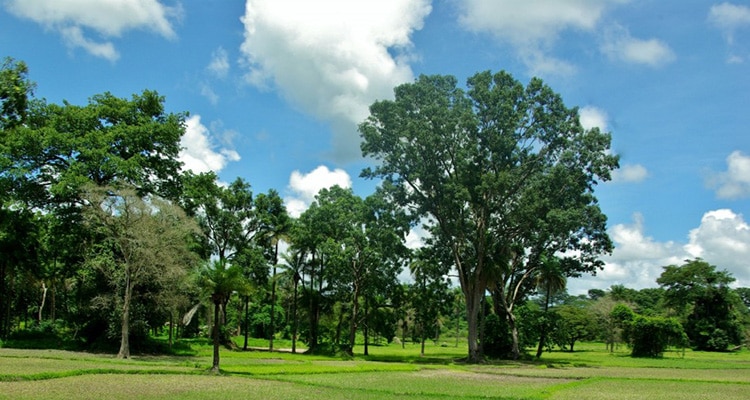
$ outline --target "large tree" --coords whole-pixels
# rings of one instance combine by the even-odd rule
[[[514,295],[504,296],[509,318],[513,316],[512,305],[520,299],[516,295],[533,276],[539,253],[582,249],[578,271],[595,271],[594,255],[612,246],[603,230],[604,221],[592,193],[596,181],[609,179],[610,169],[617,167],[617,157],[608,154],[610,136],[596,129],[584,130],[580,124],[577,109],[566,108],[560,97],[538,79],[532,79],[526,87],[505,72],[482,72],[468,79],[468,91],[458,88],[456,78],[449,76],[421,76],[416,82],[395,87],[395,100],[378,101],[370,107],[370,117],[360,125],[363,155],[379,162],[374,169],[364,169],[362,176],[384,179],[400,205],[412,211],[415,217],[427,217],[431,234],[450,250],[466,302],[468,325],[469,360],[476,363],[480,358],[478,320],[481,302],[490,281],[498,288],[509,288]],[[565,222],[564,226],[554,227],[555,220]],[[577,216],[583,216],[587,219],[575,224]],[[565,200],[560,208],[554,206],[559,200]]]

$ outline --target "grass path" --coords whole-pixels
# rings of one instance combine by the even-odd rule
[[[344,360],[337,358],[265,352],[238,352],[222,351],[222,377],[206,374],[211,362],[209,346],[198,347],[194,355],[173,357],[167,356],[136,357],[128,360],[118,360],[111,355],[59,351],[0,349],[0,399],[164,399],[236,398],[353,400],[360,399],[623,399],[746,399],[750,397],[750,352],[724,353],[669,353],[662,359],[632,359],[623,352],[612,354],[604,352],[594,343],[576,353],[545,353],[541,362],[501,362],[479,365],[465,365],[454,361],[463,355],[460,351],[438,347],[428,348],[429,357],[419,357],[417,346],[389,346],[370,348],[371,356]]]

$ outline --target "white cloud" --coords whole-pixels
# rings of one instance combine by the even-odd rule
[[[663,265],[680,264],[687,256],[682,247],[674,242],[659,242],[646,235],[644,219],[641,214],[635,213],[633,224],[618,224],[610,228],[608,232],[615,246],[612,256],[601,257],[605,264],[604,269],[597,273],[596,277],[588,276],[569,280],[569,292],[573,294],[581,294],[592,288],[606,289],[615,284],[622,284],[628,287],[638,289],[657,286],[656,279],[661,275]]]
[[[230,69],[230,65],[228,59],[228,54],[226,50],[220,47],[212,53],[211,60],[207,67],[208,71],[216,77],[221,79],[225,78],[228,74]]]
[[[309,2],[270,0],[247,0],[245,14],[242,19],[245,26],[245,40],[241,48],[246,65],[248,82],[261,88],[276,88],[286,100],[303,111],[330,122],[333,129],[333,155],[340,161],[360,157],[357,126],[368,114],[368,107],[376,99],[391,98],[394,86],[414,79],[410,66],[411,33],[422,28],[424,18],[431,12],[430,0],[351,1],[347,0],[332,0]]]
[[[234,150],[223,148],[216,151],[214,141],[215,136],[210,133],[208,128],[201,123],[199,115],[193,115],[186,120],[186,128],[184,136],[181,139],[181,146],[183,149],[180,153],[179,160],[184,163],[183,170],[191,170],[196,173],[199,173],[212,171],[217,172],[221,170],[230,162],[240,160],[239,154]]]
[[[337,185],[343,188],[351,188],[352,181],[348,173],[341,169],[337,169],[331,170],[327,167],[321,165],[309,173],[304,174],[297,170],[293,171],[290,177],[288,188],[292,195],[285,197],[285,204],[290,215],[297,217],[305,211],[314,200],[319,191],[324,188],[329,188]]]
[[[717,197],[724,199],[737,199],[750,197],[750,156],[745,155],[739,151],[734,151],[726,158],[727,166],[727,171],[716,174],[709,178],[708,185],[715,188]]]
[[[43,0],[9,0],[4,3],[7,10],[16,16],[34,21],[49,29],[59,31],[69,46],[82,48],[95,56],[111,60],[118,58],[113,43],[106,41],[99,44],[83,34],[84,29],[92,30],[104,37],[119,37],[126,31],[133,29],[151,30],[166,38],[176,37],[169,18],[179,18],[182,10],[178,7],[168,7],[155,0],[57,0],[53,1]]]
[[[727,40],[731,45],[733,41],[734,32],[740,28],[750,26],[750,7],[743,5],[738,5],[725,2],[720,4],[712,6],[709,11],[708,21],[723,31]]]
[[[618,60],[630,63],[644,65],[652,67],[658,67],[669,63],[675,60],[676,56],[669,46],[665,43],[657,39],[649,39],[645,40],[632,37],[627,29],[616,24],[609,27],[604,37],[604,42],[601,47],[601,51],[613,60]]]
[[[82,48],[94,56],[103,58],[113,62],[119,59],[119,54],[111,42],[98,43],[85,37],[79,26],[70,26],[72,27],[61,28],[60,32],[66,43],[73,48],[78,47]]]
[[[611,256],[601,257],[605,264],[604,270],[598,273],[595,277],[589,276],[569,280],[569,292],[573,294],[583,294],[592,288],[607,289],[614,284],[622,284],[630,288],[639,289],[647,287],[658,287],[656,280],[661,274],[665,265],[683,265],[686,260],[699,257],[722,270],[726,269],[737,279],[736,286],[750,287],[750,268],[746,262],[750,257],[750,227],[741,215],[727,209],[721,209],[706,212],[703,216],[698,227],[689,231],[687,243],[659,242],[646,235],[646,229],[643,217],[639,214],[635,214],[633,224],[618,224],[609,229],[609,234],[615,245],[615,250]]]
[[[693,257],[700,257],[712,264],[717,266],[718,270],[727,269],[736,279],[739,286],[750,287],[750,267],[747,262],[750,258],[750,227],[741,214],[737,214],[728,209],[721,209],[705,213],[701,220],[700,226],[690,231],[689,236],[689,242],[684,249]]]
[[[587,130],[598,128],[605,133],[608,129],[608,117],[606,112],[596,107],[591,106],[587,106],[579,109],[579,116],[580,122],[583,128]]]
[[[515,48],[523,62],[528,66],[532,73],[553,74],[564,75],[573,73],[575,68],[568,62],[549,56],[546,51],[554,44],[560,33],[566,30],[593,31],[607,8],[612,4],[628,2],[625,0],[578,0],[556,1],[534,0],[521,1],[511,0],[462,0],[461,5],[460,23],[468,30],[474,32],[488,32],[501,41],[509,43]]]
[[[647,169],[643,166],[639,164],[624,164],[619,169],[612,171],[612,182],[629,183],[638,183],[643,181],[647,178],[649,174]]]

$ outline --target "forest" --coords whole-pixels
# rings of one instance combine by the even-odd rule
[[[573,352],[578,341],[600,341],[612,348],[626,344],[634,356],[658,357],[669,347],[713,351],[737,350],[748,341],[750,325],[750,288],[735,288],[732,274],[699,258],[664,267],[653,288],[636,290],[619,285],[573,297],[566,292],[566,280],[598,271],[613,248],[594,190],[619,166],[608,133],[581,127],[577,108],[566,108],[559,95],[537,78],[524,85],[505,72],[479,72],[461,86],[453,76],[424,76],[394,89],[394,99],[375,102],[360,127],[362,156],[374,163],[361,174],[379,183],[376,191],[364,198],[337,185],[319,192],[314,203],[296,219],[289,215],[277,190],[257,194],[243,177],[223,184],[215,174],[186,172],[178,159],[187,113],[167,113],[166,99],[150,89],[123,99],[108,93],[92,95],[87,105],[53,104],[34,96],[35,86],[24,62],[7,58],[0,71],[0,347],[31,347],[111,352],[128,359],[132,353],[168,353],[184,339],[205,338],[213,343],[213,368],[218,372],[221,348],[248,350],[249,338],[263,338],[274,351],[274,339],[291,340],[291,352],[353,355],[355,345],[381,346],[431,342],[444,346],[466,346],[466,362],[475,363],[488,358],[540,358],[553,347]],[[404,237],[417,225],[428,233],[419,249],[407,248]],[[411,273],[409,282],[398,279],[403,270]]]

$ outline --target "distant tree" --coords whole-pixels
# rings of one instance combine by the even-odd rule
[[[690,339],[691,344],[695,349],[711,351],[725,351],[731,344],[738,345],[742,342],[743,331],[738,313],[735,308],[734,293],[728,285],[736,280],[728,271],[717,271],[716,267],[700,259],[688,260],[681,266],[670,265],[665,267],[657,281],[665,290],[664,297],[666,304],[674,309],[684,320],[685,331]]]
[[[605,296],[607,292],[601,289],[589,289],[587,293],[588,293],[589,298],[592,300],[597,300]]]
[[[566,304],[556,307],[554,311],[559,317],[553,335],[555,343],[573,353],[575,343],[582,340],[591,340],[596,338],[599,331],[599,327],[597,322],[597,318],[587,303],[575,302],[571,304]]]
[[[156,197],[142,198],[132,189],[113,190],[112,188],[88,186],[84,195],[89,205],[84,211],[87,221],[97,234],[90,258],[86,261],[102,272],[118,295],[119,312],[121,316],[121,343],[117,358],[130,358],[129,337],[134,290],[141,284],[157,285],[164,290],[171,285],[179,285],[180,281],[186,278],[195,258],[188,245],[188,238],[198,229],[179,207]]]

